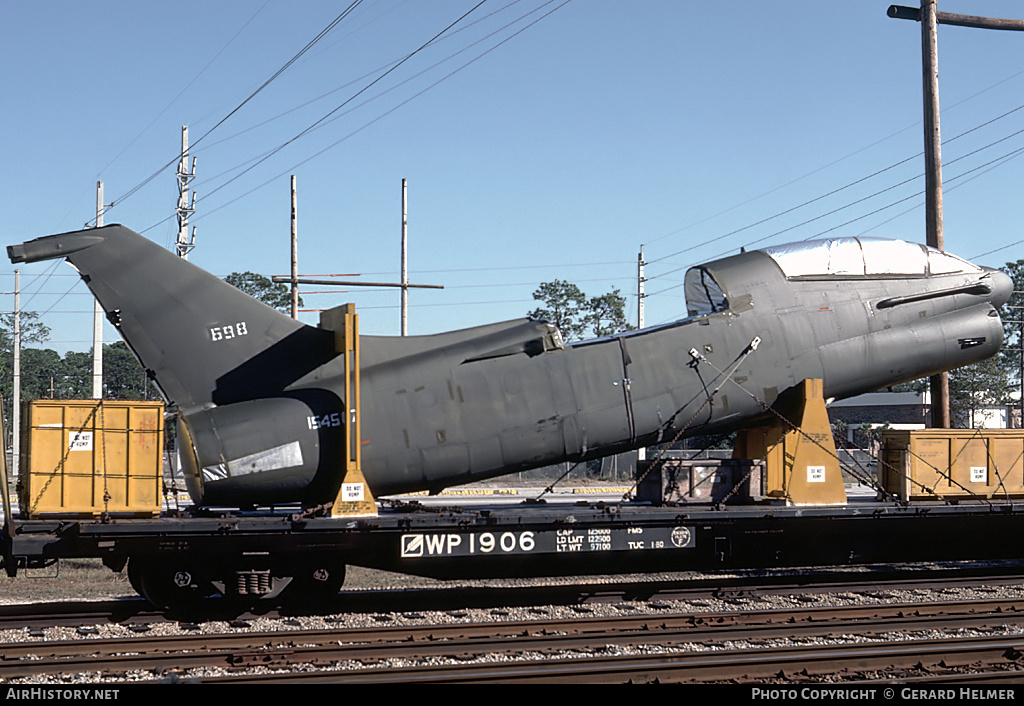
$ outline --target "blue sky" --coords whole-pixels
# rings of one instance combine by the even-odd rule
[[[478,0],[366,0],[249,102],[216,126],[336,18],[348,3],[265,0],[202,2],[0,2],[5,180],[0,192],[2,245],[79,228],[94,217],[96,180],[116,204],[105,216],[170,247],[176,231],[174,167],[182,125],[188,125],[197,158],[197,246],[190,260],[220,277],[236,270],[285,275],[289,270],[290,174],[298,177],[299,269],[302,274],[359,273],[368,281],[398,278],[401,179],[409,179],[410,281],[445,285],[446,289],[411,291],[410,334],[426,334],[523,316],[536,306],[531,293],[544,281],[566,278],[593,295],[620,288],[635,322],[636,258],[642,243],[647,261],[647,324],[669,321],[685,313],[681,284],[684,267],[758,245],[837,235],[924,239],[920,25],[886,17],[887,1],[686,3],[680,0],[489,0],[473,10]],[[1021,193],[1024,139],[1024,89],[1024,34],[942,26],[938,31],[947,250],[989,266],[1024,257]],[[91,298],[68,266],[22,265],[23,308],[44,312],[55,350],[86,350],[91,344]],[[394,289],[305,295],[308,309],[356,302],[364,334],[398,334],[400,294]],[[1024,19],[1024,7],[1008,0],[940,0],[941,11]],[[5,311],[13,308],[13,265],[0,266]],[[443,39],[382,74],[472,9]],[[321,126],[285,145],[327,115]]]

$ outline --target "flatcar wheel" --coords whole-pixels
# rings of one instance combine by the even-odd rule
[[[285,604],[296,607],[307,606],[324,606],[336,599],[345,579],[345,563],[330,561],[304,562],[295,567],[292,580],[282,595]]]
[[[166,610],[181,610],[199,607],[208,598],[216,593],[212,585],[197,573],[191,563],[170,559],[162,561],[133,559],[128,563],[128,576],[130,584],[144,598],[158,608]]]
[[[139,563],[135,560],[131,560],[127,567],[127,575],[129,583],[134,591],[140,596],[143,596],[141,576],[141,572],[139,568]]]

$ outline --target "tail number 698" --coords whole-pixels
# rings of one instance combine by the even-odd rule
[[[212,342],[234,339],[233,338],[244,336],[248,334],[246,322],[239,322],[237,323],[214,327],[209,328]]]

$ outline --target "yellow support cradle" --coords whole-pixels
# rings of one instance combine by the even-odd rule
[[[801,383],[781,394],[773,406],[774,410],[790,424],[776,417],[766,426],[743,430],[738,433],[733,457],[746,459],[766,459],[766,495],[793,505],[845,505],[847,498],[823,396],[822,379],[805,379]]]
[[[355,312],[355,305],[350,303],[320,313],[320,328],[335,332],[335,349],[344,357],[344,396],[348,411],[345,429],[344,452],[344,471],[331,511],[331,517],[374,516],[378,515],[375,499],[361,471],[361,431],[359,344],[358,316]]]

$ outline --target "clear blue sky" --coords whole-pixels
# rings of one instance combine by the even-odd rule
[[[522,316],[536,305],[531,296],[539,283],[557,278],[575,281],[590,295],[620,288],[635,322],[636,258],[643,243],[648,266],[647,323],[683,316],[682,268],[741,248],[830,235],[866,235],[923,240],[920,25],[886,17],[888,2],[611,0],[486,0],[437,42],[382,77],[383,73],[474,7],[477,0],[367,0],[219,127],[213,128],[341,14],[347,2],[265,0],[202,2],[0,2],[0,55],[3,65],[3,245],[81,227],[94,217],[96,180],[117,204],[105,216],[170,247],[176,230],[173,214],[177,193],[173,167],[182,125],[188,125],[197,158],[197,247],[190,260],[221,277],[235,270],[284,275],[289,271],[290,174],[298,176],[300,270],[302,274],[357,273],[375,280],[398,278],[401,178],[409,180],[410,280],[447,288],[411,292],[410,333],[425,334]],[[1024,109],[978,127],[1024,105],[1024,34],[942,26],[939,47],[947,250],[989,266],[1024,257],[1022,178]],[[68,266],[22,265],[23,307],[45,313],[56,350],[86,350],[91,344],[91,298]],[[307,308],[357,303],[364,333],[398,334],[397,290],[305,295]],[[1008,0],[939,0],[940,10],[1021,19],[1024,6]],[[13,266],[0,265],[5,311],[13,308]],[[321,126],[260,160],[330,113]]]

